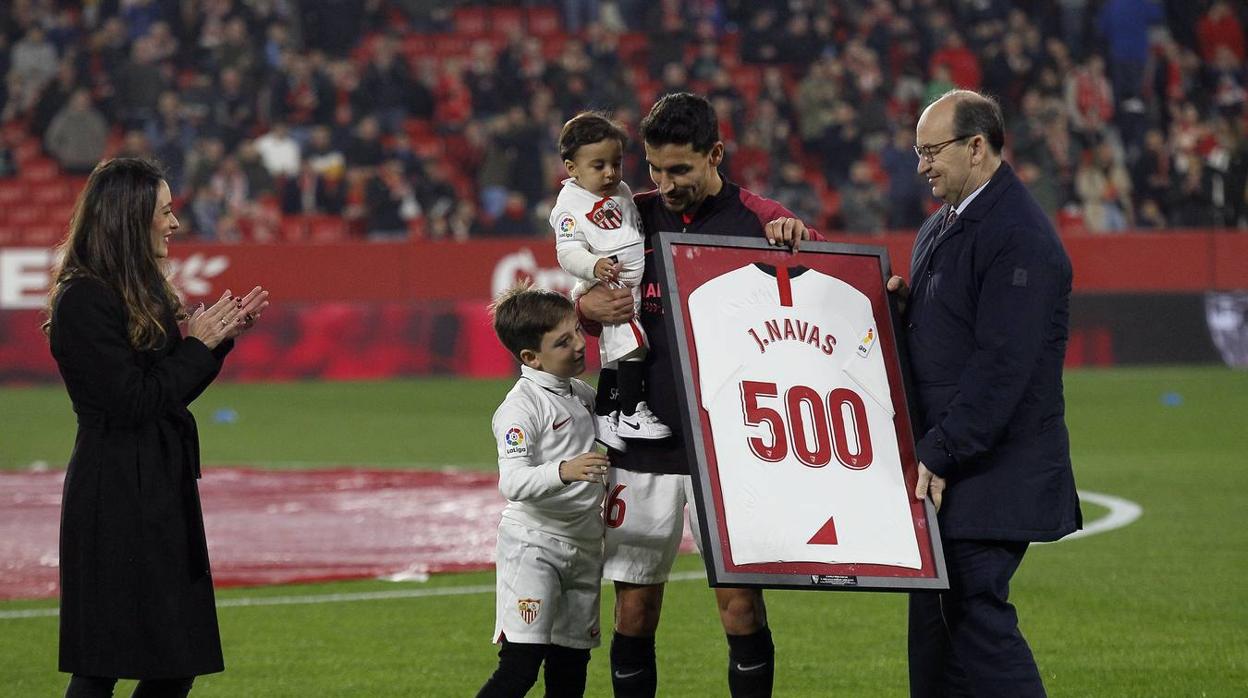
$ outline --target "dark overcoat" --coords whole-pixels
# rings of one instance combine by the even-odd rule
[[[918,413],[917,455],[930,470],[948,480],[939,519],[943,536],[966,539],[1045,541],[1058,539],[1081,526],[1064,413],[1062,371],[1068,335],[1069,305],[1073,276],[1071,263],[1051,223],[1008,164],[1003,162],[985,187],[946,230],[942,230],[948,206],[944,206],[923,225],[916,239],[911,267],[911,291],[906,311],[908,352]]]
[[[60,542],[60,671],[92,676],[130,678],[176,678],[222,671],[223,663],[197,481],[200,472],[197,427],[188,406],[216,376],[233,340],[211,351],[196,338],[182,338],[172,314],[164,322],[168,337],[160,350],[136,351],[128,340],[127,313],[119,294],[97,280],[70,280],[52,310],[51,347],[77,416],[78,429],[64,484]]]

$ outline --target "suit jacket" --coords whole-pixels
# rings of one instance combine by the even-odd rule
[[[90,676],[152,679],[185,677],[221,671],[223,664],[197,481],[199,474],[199,447],[195,420],[187,407],[216,376],[233,340],[210,350],[196,338],[182,338],[172,314],[165,318],[166,340],[161,348],[149,351],[134,350],[128,339],[125,306],[116,291],[98,281],[82,278],[69,281],[52,310],[51,347],[77,416],[78,430],[64,483],[60,544],[60,670]]]
[[[986,186],[947,230],[941,231],[949,206],[943,207],[919,229],[911,265],[911,293],[906,313],[908,350],[918,411],[917,456],[931,471],[949,480],[939,517],[942,534],[951,538],[1040,541],[1056,540],[1081,526],[1064,417],[1062,370],[1067,340],[1072,273],[1071,263],[1050,221],[1007,163],[1003,163]]]

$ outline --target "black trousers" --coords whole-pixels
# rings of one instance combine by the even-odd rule
[[[1027,542],[943,540],[951,589],[942,593],[918,592],[910,594],[909,615],[909,672],[911,697],[940,698],[958,696],[1027,698],[1046,695],[1031,649],[1019,630],[1016,611],[1008,601],[1010,579],[1019,566],[1028,547]]]
[[[195,677],[178,679],[150,679],[140,680],[130,698],[186,698],[192,686]],[[112,698],[115,685],[118,679],[106,677],[91,677],[73,674],[64,698]]]

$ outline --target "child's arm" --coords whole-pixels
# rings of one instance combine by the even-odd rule
[[[565,270],[579,278],[588,280],[595,279],[602,280],[598,273],[598,265],[603,262],[610,264],[610,260],[595,254],[589,250],[588,243],[583,240],[559,240],[556,248],[558,261]]]
[[[567,271],[578,278],[589,280],[596,279],[595,268],[601,258],[592,251],[585,234],[583,221],[578,222],[577,217],[570,212],[557,210],[551,213],[550,222],[556,235],[556,250],[559,263]]]
[[[567,460],[535,461],[533,440],[539,435],[536,421],[512,405],[504,405],[495,416],[493,426],[498,452],[498,462],[500,471],[499,490],[510,501],[523,501],[542,497],[558,491],[574,481],[588,481],[601,482],[608,462],[606,457],[595,453],[583,454]]]
[[[500,472],[499,489],[508,500],[521,501],[546,495],[563,488],[565,484],[560,477],[558,461],[542,463],[534,462],[534,441],[539,433],[535,420],[512,405],[504,404],[494,416],[493,429],[498,451],[498,463]]]
[[[504,497],[512,501],[523,501],[542,497],[555,492],[576,481],[604,483],[609,460],[606,455],[588,452],[568,460],[531,464],[525,459],[499,458],[500,474],[499,488]]]

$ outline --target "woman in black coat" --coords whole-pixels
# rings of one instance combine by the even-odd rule
[[[217,303],[187,316],[161,269],[170,238],[179,227],[168,186],[158,168],[143,160],[125,158],[102,162],[90,176],[76,204],[68,235],[60,248],[44,327],[77,416],[78,430],[64,485],[60,548],[60,671],[73,673],[66,696],[111,696],[117,678],[141,679],[134,696],[186,696],[195,676],[224,670],[197,481],[200,474],[198,436],[189,405],[216,376],[236,337],[252,327],[267,304],[267,292],[258,287],[244,297],[233,297],[228,290]],[[179,332],[180,321],[186,321],[186,338]]]

